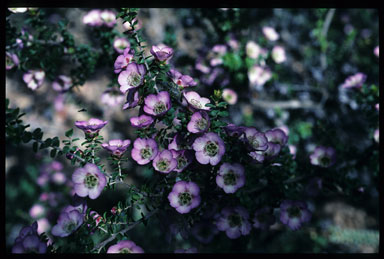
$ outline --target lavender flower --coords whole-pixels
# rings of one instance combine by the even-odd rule
[[[78,210],[74,209],[68,212],[62,212],[60,215],[56,225],[54,226],[53,227],[51,231],[52,235],[61,237],[65,237],[70,235],[74,232],[82,225],[84,220],[84,217]]]
[[[228,104],[232,105],[236,104],[238,98],[237,94],[234,90],[226,88],[227,89],[223,89],[222,96],[222,97]]]
[[[138,138],[134,141],[133,146],[131,153],[132,158],[139,164],[142,165],[147,164],[155,158],[158,152],[158,147],[156,141],[152,139],[146,139]]]
[[[190,212],[192,209],[197,207],[200,203],[201,199],[199,194],[200,190],[199,186],[193,182],[178,181],[173,187],[172,192],[167,196],[171,206],[175,208],[178,212],[182,214]]]
[[[40,204],[34,204],[29,211],[29,214],[32,218],[37,219],[43,217],[45,213],[45,207]]]
[[[107,181],[105,176],[95,164],[88,163],[82,168],[76,169],[72,176],[72,180],[74,183],[74,188],[75,192],[78,196],[83,197],[89,196],[90,199],[95,199],[99,196],[106,185]]]
[[[222,64],[223,62],[223,57],[227,51],[227,49],[226,45],[222,45],[221,44],[213,46],[212,51],[213,57],[210,61],[210,65],[212,66],[216,66]]]
[[[41,86],[44,80],[45,76],[45,72],[42,70],[29,70],[28,72],[23,75],[23,80],[27,85],[30,89],[35,90]]]
[[[199,110],[210,110],[210,107],[206,107],[205,105],[209,103],[210,103],[210,101],[209,99],[204,97],[200,97],[200,96],[197,92],[193,91],[188,91],[190,92],[183,92],[183,95],[185,99],[189,105],[190,109],[191,107],[193,111],[194,109]]]
[[[175,169],[177,166],[177,160],[173,158],[172,152],[168,150],[164,150],[160,152],[159,152],[155,158],[154,158],[152,163],[155,170],[160,172],[163,173],[168,173]]]
[[[121,54],[123,53],[125,49],[130,48],[130,42],[125,38],[116,38],[113,43],[113,46],[116,51]]]
[[[223,141],[216,133],[210,132],[209,133],[205,133],[202,137],[196,138],[192,146],[195,151],[196,151],[195,155],[198,162],[202,164],[206,164],[217,165],[220,161],[225,152],[225,146]]]
[[[242,235],[248,235],[251,230],[251,225],[249,222],[249,214],[246,209],[240,206],[236,206],[238,207],[230,208],[228,207],[223,209],[217,216],[216,223],[217,228],[221,231],[225,231],[228,238],[233,239],[239,238]]]
[[[36,253],[41,254],[46,253],[47,248],[47,244],[41,241],[38,235],[37,231],[38,227],[38,223],[35,221],[31,226],[27,226],[22,228],[19,233],[18,237],[15,240],[15,242],[12,248],[12,253]]]
[[[270,226],[274,224],[276,220],[274,216],[273,217],[273,212],[272,208],[268,207],[264,207],[255,211],[253,221],[253,227],[264,230],[269,229]]]
[[[258,87],[262,86],[268,81],[272,78],[272,74],[270,70],[270,69],[260,66],[256,65],[252,67],[251,67],[248,72],[248,76],[250,83],[256,87]]]
[[[158,44],[160,45],[155,45],[151,48],[150,52],[154,57],[157,60],[161,62],[163,62],[167,61],[172,57],[173,53],[173,49],[163,44]]]
[[[98,134],[98,133],[108,122],[109,121],[104,121],[94,118],[92,118],[88,121],[76,121],[75,124],[76,127],[84,131],[87,136],[93,137]]]
[[[318,146],[320,147],[316,147],[312,154],[311,153],[310,158],[311,164],[323,167],[328,167],[332,166],[335,162],[336,156],[335,151],[332,147],[328,147]]]
[[[181,73],[174,69],[170,69],[167,73],[168,76],[171,77],[172,81],[182,89],[183,89],[187,87],[192,87],[197,85],[197,81],[196,83],[193,78],[188,75],[182,75]]]
[[[103,93],[101,96],[101,102],[106,105],[110,107],[114,107],[118,105],[121,105],[124,101],[124,95],[117,89],[113,88],[110,88],[103,92]]]
[[[139,101],[139,94],[137,88],[133,88],[129,90],[128,91],[126,102],[123,106],[123,110],[124,110],[136,107],[138,105]]]
[[[270,130],[269,130],[265,132],[265,135],[268,141],[269,142],[283,146],[287,143],[288,137],[283,130],[282,130],[278,128]]]
[[[52,88],[56,91],[63,93],[69,90],[72,85],[72,79],[69,77],[64,75],[60,75],[52,84]]]
[[[93,10],[92,10],[86,14],[83,18],[83,23],[90,26],[100,26],[103,24],[103,20],[101,18],[101,11],[97,9]]]
[[[129,139],[123,140],[117,139],[113,139],[115,140],[111,140],[107,143],[104,143],[100,145],[106,150],[109,151],[113,155],[119,157],[123,155],[125,153],[131,142]]]
[[[224,127],[224,129],[227,135],[233,137],[238,138],[244,133],[247,128],[248,127],[241,126],[237,126],[233,124],[228,124],[228,125]]]
[[[181,150],[180,144],[182,141],[182,136],[180,134],[176,133],[176,134],[173,138],[171,142],[170,142],[168,146],[168,150]]]
[[[144,112],[145,112],[150,115],[156,116],[160,116],[165,114],[171,107],[170,94],[166,91],[162,91],[157,94],[158,95],[152,94],[148,95],[144,100],[145,105],[144,106]]]
[[[208,114],[205,112],[203,111],[199,112],[199,111],[192,114],[191,119],[187,126],[188,131],[192,133],[201,133],[206,132],[209,128],[210,124],[210,120]]]
[[[20,65],[18,64],[20,63],[17,55],[13,53],[6,52],[6,70],[9,70],[16,66]]]
[[[116,23],[116,16],[114,12],[109,10],[105,10],[100,13],[100,18],[105,26],[109,27],[113,27]]]
[[[122,240],[116,244],[109,247],[107,251],[107,253],[144,253],[144,250],[140,247],[136,245],[133,241],[127,240]]]
[[[275,46],[272,50],[272,57],[274,61],[278,64],[285,62],[286,58],[285,49],[283,47],[279,46]]]
[[[136,117],[132,117],[130,118],[130,122],[133,127],[140,128],[145,128],[151,125],[154,121],[153,117],[143,114],[140,116]]]
[[[268,148],[268,144],[267,146],[268,141],[264,133],[257,131],[255,128],[249,127],[244,130],[245,136],[245,142],[247,145],[251,150],[264,151]]]
[[[171,149],[172,154],[173,158],[177,161],[177,165],[174,169],[174,171],[179,173],[183,171],[192,161],[193,159],[193,155],[191,150],[177,150]]]
[[[239,188],[243,187],[245,183],[245,179],[244,168],[241,164],[236,163],[232,164],[227,163],[223,163],[220,168],[216,177],[216,182],[219,187],[223,189],[225,193],[232,193],[236,192]]]
[[[364,83],[365,82],[367,77],[365,74],[361,73],[356,73],[356,74],[351,76],[347,78],[343,84],[340,86],[343,88],[361,88]]]
[[[146,71],[146,67],[142,64],[138,64],[134,62],[128,64],[126,70],[121,72],[118,77],[118,82],[120,85],[120,91],[124,93],[125,93],[130,89],[138,87],[143,84]]]
[[[119,55],[116,59],[114,65],[114,72],[116,73],[120,73],[122,70],[127,68],[128,64],[132,62],[134,55],[134,49],[129,48],[129,45],[128,47],[123,50],[125,51],[122,51],[122,55]]]
[[[309,221],[311,217],[311,214],[307,207],[306,203],[305,203],[301,201],[296,201],[286,200],[281,203],[280,208],[280,221],[284,224],[288,226],[291,230],[296,230],[300,228],[302,224]]]
[[[267,39],[271,41],[275,41],[279,39],[279,34],[276,32],[274,28],[266,26],[267,27],[263,27],[262,32],[263,30],[263,33]]]

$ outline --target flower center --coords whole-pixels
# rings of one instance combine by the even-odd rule
[[[98,181],[98,177],[90,173],[87,173],[86,178],[85,176],[84,182],[85,186],[90,189],[95,187],[96,185],[97,187]]]
[[[207,126],[207,120],[203,119],[205,118],[200,118],[202,119],[197,120],[195,125],[198,130],[205,130]]]
[[[292,207],[287,210],[290,217],[300,217],[301,213],[301,212],[300,208],[295,206],[296,207]]]
[[[209,140],[205,146],[204,150],[207,155],[211,157],[215,156],[218,152],[219,150],[219,146],[214,142],[210,141]]]
[[[64,226],[64,228],[65,232],[69,233],[73,232],[76,227],[76,224],[75,223],[71,221],[72,222],[70,222]]]
[[[200,102],[199,101],[195,99],[191,99],[190,102],[193,106],[200,109],[201,107],[202,109],[202,106]]]
[[[260,144],[256,137],[255,136],[251,136],[249,137],[248,138],[249,142],[251,143],[252,147],[256,149],[257,148],[261,145]]]
[[[153,111],[154,109],[155,114],[159,114],[163,113],[166,109],[166,105],[162,102],[157,102],[155,105]]]
[[[177,169],[181,169],[185,167],[186,166],[188,161],[187,160],[184,156],[180,156],[178,157],[177,158]]]
[[[140,154],[143,159],[147,159],[151,157],[153,152],[152,151],[152,147],[151,149],[148,145],[146,148],[141,149]]]
[[[224,180],[224,184],[227,185],[235,185],[237,181],[237,179],[236,175],[233,170],[231,170],[223,176]]]
[[[6,56],[6,65],[9,66],[13,65],[13,61],[12,60],[10,57]]]
[[[168,169],[169,165],[170,164],[168,160],[164,159],[160,160],[159,160],[156,164],[160,171],[166,171]]]
[[[178,195],[179,200],[179,204],[183,206],[188,205],[191,203],[192,199],[192,195],[188,192],[183,192]]]
[[[242,219],[240,215],[236,214],[233,214],[229,216],[228,219],[230,227],[233,227],[240,226],[242,222]]]
[[[331,161],[329,157],[325,156],[321,158],[320,161],[321,165],[326,166],[328,166],[329,165]]]
[[[141,81],[141,77],[138,73],[134,72],[132,72],[127,78],[127,83],[128,85],[136,87],[140,85]]]
[[[132,251],[130,249],[126,248],[122,248],[120,251],[120,253],[126,254],[127,253],[132,253]]]

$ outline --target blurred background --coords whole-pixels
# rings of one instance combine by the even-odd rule
[[[359,196],[318,196],[309,200],[316,208],[310,226],[294,232],[285,230],[278,222],[269,232],[254,231],[247,246],[239,245],[239,240],[231,241],[222,232],[216,235],[210,244],[203,244],[189,236],[180,234],[164,239],[164,230],[156,226],[160,219],[152,218],[147,228],[141,225],[130,232],[131,238],[147,252],[172,252],[177,248],[197,247],[199,252],[216,252],[237,251],[267,253],[290,252],[378,252],[379,209],[378,194],[378,144],[374,139],[374,132],[378,127],[378,111],[374,105],[378,103],[379,71],[379,59],[374,50],[379,44],[378,9],[257,9],[247,8],[173,9],[141,8],[138,17],[142,25],[143,38],[147,41],[147,56],[151,46],[164,43],[176,51],[169,64],[183,74],[191,75],[198,83],[195,89],[201,96],[211,96],[215,89],[230,89],[234,91],[227,121],[238,125],[253,126],[262,131],[277,127],[284,129],[289,137],[288,143],[299,161],[309,161],[309,155],[317,145],[334,146],[343,162],[350,165],[349,178],[360,180],[364,188],[359,190]],[[123,99],[115,102],[106,100],[105,91],[116,84],[117,75],[113,73],[113,63],[119,53],[113,49],[114,38],[109,40],[107,62],[99,63],[84,85],[75,89],[69,94],[60,94],[52,89],[52,82],[46,79],[41,87],[32,92],[22,80],[23,72],[19,70],[6,71],[6,98],[10,98],[10,107],[18,107],[27,114],[22,118],[31,130],[41,127],[45,138],[58,136],[62,140],[67,129],[74,128],[74,137],[83,138],[83,132],[74,127],[74,122],[94,117],[110,121],[101,133],[105,140],[120,138],[135,140],[135,129],[129,124],[129,118],[138,114],[138,109],[122,110]],[[40,233],[50,231],[63,207],[70,203],[72,194],[71,176],[75,168],[63,155],[52,161],[47,151],[34,153],[30,144],[17,146],[6,142],[6,248],[10,250],[21,228],[37,220]],[[87,44],[97,50],[103,43],[95,35],[97,29],[83,23],[83,18],[92,9],[72,8],[46,9],[43,14],[48,23],[56,24],[63,19],[69,20],[67,28],[74,38],[75,44]],[[110,210],[124,194],[124,188],[103,193],[96,201],[89,200],[88,206],[100,214]],[[127,182],[140,185],[154,173],[144,169],[131,160],[123,164]],[[348,77],[359,72],[366,74],[367,90],[361,91],[341,87]],[[10,15],[11,24],[21,30],[28,13]],[[119,18],[115,27],[117,36],[125,30]],[[97,154],[105,161],[109,153],[103,150]],[[68,67],[61,71],[66,75]]]

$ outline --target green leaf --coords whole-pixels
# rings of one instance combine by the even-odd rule
[[[69,138],[73,135],[73,129],[71,129],[65,132],[65,136]]]
[[[56,155],[57,150],[56,149],[52,149],[50,153],[50,155],[53,159]]]
[[[33,145],[33,151],[36,152],[37,152],[38,148],[38,142],[34,142]]]
[[[32,133],[30,132],[25,132],[22,137],[22,141],[25,143],[28,143],[32,138]]]

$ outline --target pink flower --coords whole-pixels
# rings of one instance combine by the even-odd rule
[[[206,107],[205,105],[209,103],[210,103],[210,101],[209,99],[204,97],[200,97],[200,96],[197,92],[193,91],[188,91],[190,92],[183,92],[183,96],[189,105],[190,108],[198,110],[210,110],[210,107]]]
[[[279,64],[285,62],[286,59],[285,50],[283,47],[279,46],[275,46],[272,50],[272,57],[275,62]]]
[[[74,183],[74,190],[78,196],[83,197],[89,196],[90,199],[94,199],[98,198],[105,186],[106,186],[107,180],[105,176],[95,164],[88,163],[82,168],[76,169],[72,176],[72,180]]]
[[[130,122],[133,127],[140,128],[145,128],[151,125],[154,121],[153,117],[149,116],[145,114],[141,114],[143,115],[136,117],[132,117],[130,118]]]
[[[128,64],[126,70],[121,72],[118,77],[118,82],[120,85],[120,91],[124,93],[133,88],[139,87],[139,86],[143,84],[144,80],[144,77],[146,73],[146,69],[144,65],[142,64],[138,64],[133,62]]]
[[[268,81],[272,78],[272,74],[270,70],[270,69],[260,66],[256,65],[252,67],[251,67],[248,72],[248,77],[251,84],[257,87],[258,86],[262,86]]]
[[[113,43],[114,49],[119,53],[123,53],[123,52],[125,49],[130,47],[130,45],[129,41],[125,38],[116,38]]]
[[[171,107],[171,102],[169,93],[166,91],[162,91],[157,94],[158,95],[152,94],[148,95],[144,100],[145,105],[144,106],[144,112],[150,115],[157,116],[161,116],[165,114]]]
[[[205,133],[202,137],[196,138],[192,146],[195,151],[196,151],[195,155],[198,162],[202,164],[206,164],[217,165],[220,161],[225,152],[225,146],[223,141],[216,133],[210,132],[209,133]]]
[[[263,33],[267,39],[271,41],[275,41],[279,39],[279,34],[276,32],[274,28],[266,26],[267,27],[263,27],[262,32],[263,30]]]
[[[158,147],[156,141],[153,139],[146,139],[138,138],[134,141],[133,146],[131,153],[132,158],[139,164],[142,165],[147,164],[155,158],[158,152]]]
[[[69,90],[72,85],[72,79],[69,77],[64,75],[60,75],[52,84],[52,87],[55,91],[62,92],[62,93],[67,91],[68,90]]]
[[[173,55],[173,49],[163,44],[159,44],[159,45],[153,45],[150,51],[156,60],[163,62],[168,61]]]
[[[169,193],[168,198],[170,205],[176,209],[179,213],[183,214],[188,213],[199,205],[201,200],[200,195],[200,189],[198,185],[193,182],[177,181],[173,187],[172,192]]]
[[[111,140],[107,143],[100,144],[104,149],[108,151],[113,155],[119,157],[120,157],[125,153],[131,142],[129,139],[123,140],[117,139],[113,139],[115,140]]]
[[[101,18],[101,11],[97,9],[93,10],[92,10],[86,14],[83,18],[83,23],[90,26],[100,26],[103,24],[103,20]]]
[[[160,152],[159,152],[155,158],[154,159],[152,163],[155,170],[160,172],[163,173],[168,173],[175,169],[177,166],[177,160],[173,158],[172,152],[168,150],[164,150]]]
[[[236,104],[238,98],[237,94],[234,90],[226,88],[227,89],[223,89],[222,96],[222,97],[228,104],[232,105]]]
[[[24,81],[30,89],[35,90],[41,86],[44,80],[45,76],[45,72],[42,70],[30,70],[22,76]]]
[[[144,250],[133,242],[129,240],[122,240],[116,244],[109,247],[107,251],[107,253],[144,253]]]

